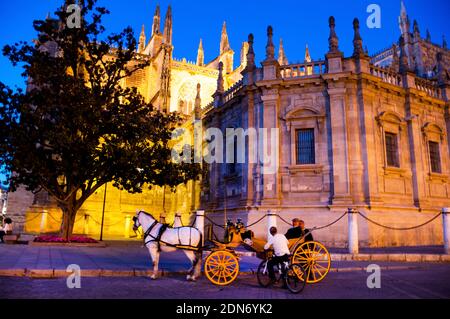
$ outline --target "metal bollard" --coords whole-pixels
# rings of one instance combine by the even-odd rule
[[[182,222],[181,215],[180,213],[176,213],[175,215],[173,227],[175,228],[176,227],[181,227],[183,226]]]
[[[358,211],[354,209],[350,208],[348,210],[348,245],[349,253],[352,254],[358,254],[359,252],[358,226]]]
[[[124,233],[124,237],[126,238],[130,238],[130,230],[131,220],[131,216],[127,214],[125,217]]]
[[[48,211],[44,210],[42,213],[40,227],[40,233],[45,233],[47,226]]]
[[[443,225],[443,236],[445,252],[446,254],[450,254],[450,218],[449,214],[450,214],[450,207],[446,207],[442,209]]]
[[[200,232],[202,235],[202,247],[204,243],[204,229],[205,211],[203,210],[198,210],[196,213],[195,228],[197,228]]]
[[[273,227],[277,227],[277,213],[272,213],[269,209],[267,216],[267,241],[272,236],[270,233],[270,228]]]
[[[88,235],[89,233],[89,219],[90,215],[89,214],[85,214],[84,217],[84,234]]]

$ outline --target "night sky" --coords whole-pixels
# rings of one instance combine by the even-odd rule
[[[388,46],[399,37],[398,19],[400,8],[400,0],[372,0],[310,1],[290,0],[278,1],[234,0],[222,1],[140,0],[114,1],[100,0],[99,4],[107,7],[112,12],[105,20],[106,30],[116,32],[131,24],[138,38],[142,24],[146,25],[147,36],[149,40],[153,14],[157,3],[161,5],[162,25],[167,7],[171,3],[173,11],[173,41],[175,48],[174,57],[195,61],[199,39],[202,38],[205,51],[205,62],[210,61],[218,55],[222,23],[226,20],[230,43],[235,52],[235,64],[239,62],[241,44],[250,32],[254,33],[256,57],[258,61],[264,59],[266,40],[266,28],[270,23],[274,29],[274,42],[278,48],[279,37],[283,38],[285,51],[290,62],[303,61],[305,45],[308,44],[313,59],[323,59],[328,47],[328,17],[333,14],[336,19],[336,29],[340,42],[340,48],[348,57],[352,52],[352,40],[353,36],[352,21],[355,16],[361,20],[361,34],[370,54],[378,51]],[[0,18],[0,47],[21,40],[31,41],[35,36],[31,21],[37,18],[41,19],[60,5],[61,0],[0,0],[1,5]],[[450,27],[448,22],[450,10],[450,0],[404,0],[412,24],[414,19],[418,20],[421,33],[425,38],[426,28],[430,30],[433,42],[442,44],[442,35],[446,34],[447,42],[450,43]],[[24,86],[20,68],[13,68],[5,57],[0,56],[0,80],[11,86]],[[369,29],[365,24],[369,15],[366,11],[368,4],[377,3],[381,8],[381,29]]]

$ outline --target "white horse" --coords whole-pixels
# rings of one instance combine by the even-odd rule
[[[202,259],[202,234],[197,228],[191,227],[179,227],[171,228],[159,222],[150,214],[140,210],[137,210],[136,214],[133,218],[133,230],[136,231],[140,225],[144,233],[144,245],[148,248],[153,264],[153,272],[150,279],[157,279],[160,252],[173,252],[178,249],[182,249],[191,262],[192,266],[189,271],[186,279],[194,281],[200,274],[200,267],[196,267]]]

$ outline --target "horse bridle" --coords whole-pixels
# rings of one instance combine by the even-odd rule
[[[144,232],[143,237],[144,245],[148,244],[148,243],[156,240],[156,238],[150,234],[151,232],[158,223],[158,222],[155,218],[154,221],[150,227]],[[136,227],[136,221],[138,221],[138,218],[141,213],[143,213],[143,211],[139,211],[139,213],[135,216],[133,218],[133,230],[135,233],[137,238],[137,231],[139,228],[140,227]],[[149,236],[153,239],[147,242],[145,240],[147,236]],[[140,226],[142,226],[141,224]]]

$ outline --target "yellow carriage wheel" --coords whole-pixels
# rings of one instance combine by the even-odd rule
[[[220,286],[225,286],[231,284],[237,277],[239,273],[239,262],[237,257],[232,253],[228,251],[224,250],[219,250],[213,252],[206,258],[204,268],[205,274],[208,279],[214,284]]]
[[[302,265],[305,271],[305,274],[307,278],[307,283],[317,283],[323,280],[328,273],[330,269],[331,265],[331,258],[329,253],[327,249],[322,244],[318,242],[313,241],[303,243],[296,248],[292,256],[291,263],[298,263]]]

